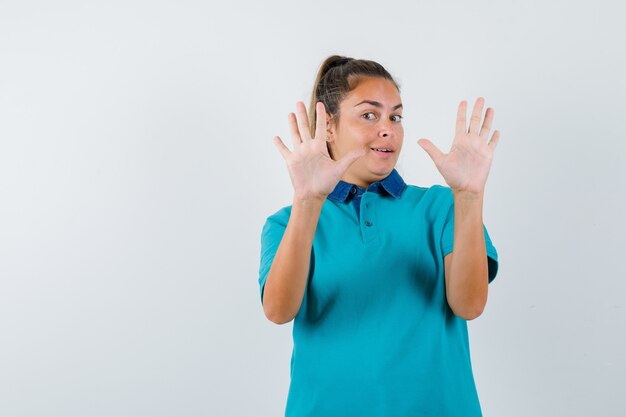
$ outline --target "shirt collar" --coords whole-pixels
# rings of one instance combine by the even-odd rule
[[[399,198],[407,186],[402,178],[395,168],[385,179],[373,183],[368,186],[367,190],[364,191],[363,188],[340,180],[336,187],[328,196],[328,198],[334,201],[343,202],[349,199],[350,195],[358,192],[360,194],[366,191],[374,191],[380,193],[385,192],[395,198]],[[351,193],[354,188],[355,191]]]

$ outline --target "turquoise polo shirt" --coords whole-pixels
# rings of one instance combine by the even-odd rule
[[[287,417],[403,416],[474,417],[482,415],[472,372],[466,320],[456,316],[448,306],[445,295],[444,256],[453,251],[454,213],[453,195],[450,188],[438,185],[427,188],[406,184],[395,169],[388,177],[365,188],[341,181],[324,203],[313,240],[308,279],[301,306],[293,322],[293,347],[290,369],[290,384],[285,413]],[[262,303],[265,280],[289,219],[291,206],[287,206],[268,217],[262,229],[259,281]],[[483,224],[489,266],[488,281],[492,282],[498,270],[497,253]]]

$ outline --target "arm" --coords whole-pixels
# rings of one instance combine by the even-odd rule
[[[468,129],[466,124],[467,102],[463,100],[458,106],[455,137],[449,153],[445,154],[427,139],[421,139],[417,142],[431,157],[454,194],[454,254],[449,254],[444,261],[446,296],[449,305],[457,316],[470,320],[481,315],[487,300],[488,274],[488,263],[482,221],[482,209],[485,186],[500,134],[496,129],[487,143],[494,116],[494,110],[488,107],[481,127],[484,98],[479,97],[474,105]]]
[[[271,321],[278,324],[284,324],[292,320],[300,308],[304,294],[309,270],[312,244],[324,200],[320,199],[304,199],[294,198],[290,217],[282,239],[274,258],[266,279],[263,297],[263,306],[266,317]]]
[[[467,320],[472,320],[481,315],[487,302],[488,290],[488,267],[482,217],[483,193],[476,193],[454,192],[454,252],[447,255],[444,260],[446,293],[446,297],[450,307],[456,315]]]
[[[295,150],[290,151],[278,136],[275,137],[275,144],[286,162],[295,192],[289,220],[266,279],[263,297],[263,306],[266,317],[277,324],[283,324],[292,320],[299,310],[305,291],[310,262],[312,243],[322,207],[324,203],[350,165],[359,158],[366,154],[366,149],[355,149],[337,160],[331,158],[328,151],[326,130],[327,128],[325,106],[320,102],[316,103],[316,112],[317,116],[315,138],[311,137],[306,109],[302,102],[297,102],[297,115],[289,113],[289,123]]]

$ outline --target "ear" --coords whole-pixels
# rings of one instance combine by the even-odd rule
[[[332,115],[329,113],[326,114],[327,119],[326,126],[326,134],[328,138],[327,141],[330,142],[334,142],[335,128],[335,122]]]

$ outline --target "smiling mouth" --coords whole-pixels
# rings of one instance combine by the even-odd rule
[[[373,151],[378,154],[383,155],[389,155],[393,153],[394,151],[388,148],[369,148]]]

